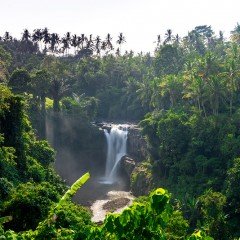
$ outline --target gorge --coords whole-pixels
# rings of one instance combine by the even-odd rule
[[[74,198],[74,201],[86,206],[91,206],[94,215],[93,219],[100,220],[105,216],[106,212],[103,208],[106,203],[111,203],[119,205],[116,210],[118,211],[127,205],[131,204],[133,197],[130,193],[130,176],[128,168],[125,165],[129,158],[129,153],[132,158],[138,158],[138,161],[144,158],[141,148],[146,148],[142,143],[140,131],[135,124],[116,124],[110,123],[88,124],[80,119],[69,118],[63,115],[56,117],[48,116],[46,124],[47,126],[47,138],[57,151],[55,167],[62,178],[70,185],[80,176],[86,172],[90,172],[91,176],[90,180],[80,189]],[[99,211],[95,215],[94,211]]]

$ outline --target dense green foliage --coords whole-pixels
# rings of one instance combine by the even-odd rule
[[[126,41],[121,33],[117,42],[119,46],[115,53],[111,35],[102,41],[99,37],[78,36],[67,33],[61,40],[56,33],[49,34],[48,29],[36,29],[32,35],[26,29],[21,40],[13,39],[8,32],[0,39],[0,203],[1,212],[0,232],[6,236],[17,236],[23,239],[42,239],[46,238],[71,239],[209,239],[204,232],[216,239],[236,239],[240,237],[239,227],[240,223],[239,195],[240,167],[239,155],[240,143],[239,119],[240,115],[240,40],[240,29],[238,24],[231,33],[230,40],[225,40],[222,31],[216,36],[210,26],[197,26],[184,37],[174,36],[171,30],[168,30],[162,43],[159,35],[154,55],[129,52],[121,53],[121,44]],[[61,115],[81,117],[82,121],[105,120],[124,120],[139,121],[148,144],[149,155],[147,160],[137,166],[131,176],[131,186],[133,191],[140,189],[142,194],[160,186],[169,189],[178,200],[170,204],[170,196],[164,189],[151,193],[150,197],[134,204],[119,215],[109,215],[101,226],[92,226],[89,213],[83,208],[72,203],[68,200],[61,203],[59,208],[55,208],[65,187],[52,168],[55,155],[47,142],[37,139],[30,123],[27,112],[41,139],[45,137],[45,120],[47,115],[57,119]],[[204,229],[189,237],[195,229]],[[31,210],[31,215],[22,213]],[[11,232],[10,229],[20,233]]]
[[[207,239],[212,239],[199,231],[191,236],[187,237],[188,222],[183,218],[180,211],[174,211],[172,207],[169,203],[170,197],[169,193],[163,189],[159,188],[151,193],[148,199],[142,203],[136,202],[133,205],[126,209],[120,214],[111,214],[107,216],[102,226],[100,227],[93,227],[90,234],[87,239],[138,239],[136,240],[145,239]]]
[[[24,108],[24,103],[22,97],[12,95],[10,91],[1,84],[1,100],[0,123],[0,201],[1,215],[11,215],[13,218],[9,226],[16,231],[36,227],[37,223],[45,217],[52,202],[57,201],[59,195],[65,187],[56,173],[52,169],[51,163],[54,161],[54,152],[49,146],[46,141],[38,141],[32,129]]]
[[[35,231],[30,230],[30,231],[21,232],[18,234],[12,231],[8,231],[4,232],[1,228],[3,238],[5,236],[9,239],[35,239],[51,239],[55,238],[60,239],[137,239],[184,239],[195,240],[193,239],[211,240],[212,238],[208,236],[202,231],[198,231],[187,238],[188,223],[183,217],[181,211],[172,209],[174,208],[169,204],[170,196],[166,190],[160,188],[152,192],[142,203],[136,202],[120,214],[111,214],[107,216],[102,226],[92,226],[90,219],[90,215],[82,208],[71,203],[69,197],[76,193],[76,192],[89,177],[89,173],[85,175],[75,182],[56,205],[52,207],[46,220],[40,222]],[[13,219],[1,218],[2,222],[5,223]],[[32,201],[31,201],[24,207],[31,207]],[[29,221],[32,215],[27,218]],[[35,224],[33,220],[31,224]],[[23,221],[24,225],[27,222]]]

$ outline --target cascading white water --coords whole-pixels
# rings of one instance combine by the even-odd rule
[[[107,157],[106,166],[105,177],[105,181],[109,183],[113,183],[116,181],[118,170],[119,164],[121,159],[127,152],[127,137],[128,131],[126,126],[120,125],[114,125],[109,132],[105,129],[104,131],[107,141]]]

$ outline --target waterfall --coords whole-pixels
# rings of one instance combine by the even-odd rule
[[[114,183],[116,180],[118,172],[119,164],[121,159],[127,152],[127,137],[128,131],[126,126],[118,125],[114,125],[109,132],[105,129],[104,130],[105,135],[107,142],[107,158],[106,162],[105,181],[108,183]]]

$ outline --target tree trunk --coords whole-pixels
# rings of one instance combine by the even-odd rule
[[[59,104],[60,100],[58,97],[55,97],[53,100],[53,108],[54,112],[60,112],[60,102]]]

